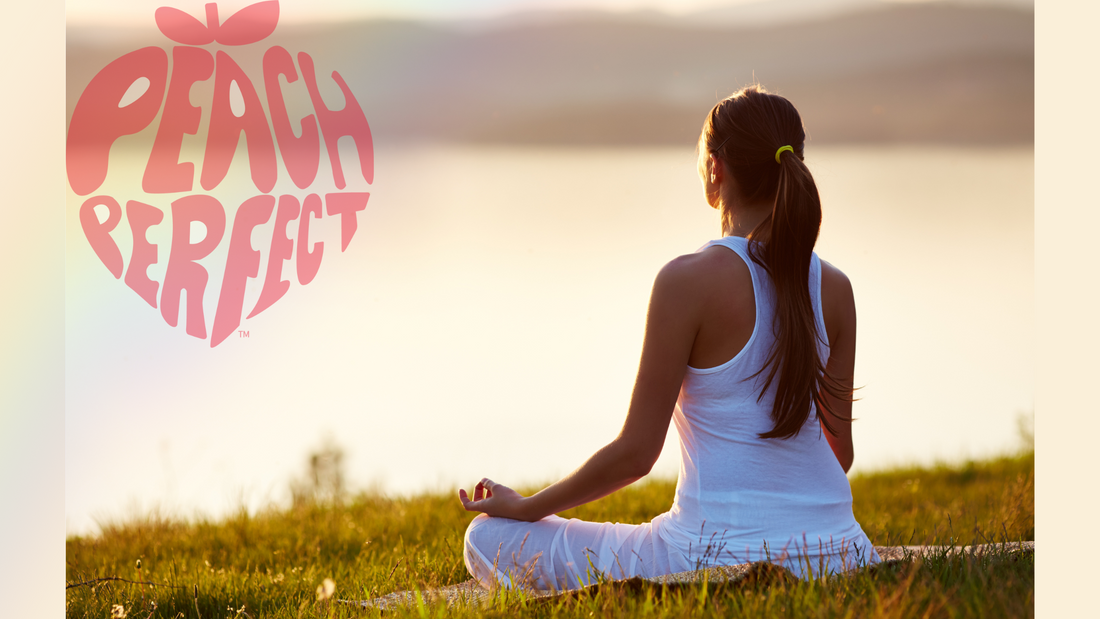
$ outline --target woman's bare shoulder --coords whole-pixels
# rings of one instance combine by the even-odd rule
[[[681,256],[669,262],[658,275],[654,287],[654,299],[663,299],[672,307],[690,317],[701,336],[702,345],[693,351],[692,366],[707,367],[711,357],[725,356],[722,361],[732,357],[752,332],[755,319],[755,299],[751,273],[748,266],[739,255],[725,247],[713,246],[695,253]],[[712,340],[716,349],[709,357],[706,343]],[[729,353],[730,346],[737,349]]]
[[[830,296],[853,299],[851,282],[845,273],[835,266],[823,259],[821,261],[821,270],[822,290],[823,294],[830,293]]]
[[[751,276],[748,267],[738,254],[722,246],[715,245],[694,253],[680,256],[672,260],[663,267],[658,275],[658,281],[663,279],[684,286],[700,286],[707,289],[719,280],[727,284],[731,278],[751,284]]]
[[[834,344],[841,332],[854,333],[856,318],[854,294],[850,280],[845,273],[825,260],[821,260],[821,297],[822,311],[830,342]]]

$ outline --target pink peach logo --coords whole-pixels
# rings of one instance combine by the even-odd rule
[[[262,56],[262,76],[253,81],[227,51],[203,49],[205,45],[242,46],[255,44],[275,32],[280,10],[277,0],[253,3],[220,22],[217,3],[206,4],[205,23],[172,6],[156,9],[155,22],[162,33],[176,43],[170,54],[160,47],[147,47],[122,55],[100,70],[81,93],[72,115],[67,140],[66,166],[69,185],[78,196],[89,196],[79,208],[79,222],[92,249],[109,271],[160,313],[168,326],[177,327],[182,296],[186,296],[186,333],[217,346],[240,327],[242,321],[267,309],[286,294],[291,283],[282,277],[284,264],[293,259],[299,285],[309,284],[317,274],[324,252],[323,242],[310,243],[310,222],[330,218],[339,222],[342,251],[346,250],[357,229],[357,213],[365,209],[369,192],[341,191],[320,195],[308,192],[321,172],[321,142],[325,147],[334,185],[339,191],[347,188],[337,140],[349,136],[355,145],[362,181],[373,183],[374,154],[371,130],[361,106],[338,72],[330,73],[346,101],[343,109],[329,109],[321,98],[313,59],[303,51],[293,57],[284,47],[272,46]],[[147,129],[160,116],[141,180],[142,193],[164,195],[166,204],[157,205],[96,193],[108,178],[110,153],[117,139]],[[226,177],[243,133],[250,178],[258,193],[239,202],[231,218],[215,191]],[[228,244],[220,290],[216,292],[216,307],[209,333],[203,305],[210,273],[200,262],[223,243]],[[288,87],[305,87],[314,112],[298,120],[298,136],[288,112],[280,77]],[[151,280],[147,270],[160,259],[160,247],[148,240],[150,227],[170,226],[170,241],[163,281]],[[209,119],[199,174],[194,163],[179,161],[185,135],[197,135],[204,115]],[[213,98],[192,106],[192,85],[213,79]],[[280,173],[280,164],[301,194],[272,195]],[[269,246],[253,248],[253,229],[269,224],[274,216]],[[126,261],[116,239],[128,227],[133,242]],[[245,308],[245,290],[251,280],[262,287],[255,303]],[[190,232],[194,221],[206,227],[205,237],[193,243]],[[259,265],[266,250],[266,273],[259,279]],[[268,107],[262,103],[256,85],[263,87]],[[296,225],[295,242],[287,233]]]

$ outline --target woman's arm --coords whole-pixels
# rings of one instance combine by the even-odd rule
[[[520,520],[533,521],[600,498],[630,484],[648,474],[661,452],[699,325],[706,289],[697,254],[680,257],[667,264],[657,276],[651,296],[640,365],[626,421],[618,436],[588,459],[582,466],[552,485],[529,497],[523,497],[505,486],[484,480],[476,486],[472,499],[461,489],[460,497],[466,509]]]
[[[856,314],[854,296],[850,282],[844,273],[822,260],[822,305],[830,347],[830,355],[825,369],[849,395],[849,399],[841,399],[830,396],[826,390],[821,390],[820,394],[830,412],[825,414],[833,429],[832,433],[822,425],[822,429],[834,454],[846,474],[854,461],[854,449],[851,431],[852,403],[850,396],[852,392],[855,357],[856,333]]]

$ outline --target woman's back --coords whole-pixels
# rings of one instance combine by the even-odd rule
[[[785,439],[759,438],[775,425],[771,416],[776,384],[765,390],[768,357],[775,344],[776,295],[767,272],[749,257],[749,241],[740,237],[727,237],[709,244],[683,267],[705,269],[714,291],[707,298],[701,324],[673,418],[680,439],[681,463],[675,503],[669,514],[654,522],[664,543],[673,550],[669,556],[683,559],[671,567],[688,570],[702,564],[733,564],[792,555],[818,562],[821,555],[830,555],[828,569],[841,569],[847,541],[859,540],[850,548],[852,563],[872,550],[852,514],[850,489],[843,470],[812,410],[798,435]],[[821,262],[813,255],[808,282],[818,332],[828,333],[822,311]],[[819,359],[830,359],[829,343],[818,341]],[[790,566],[801,574],[801,566]]]

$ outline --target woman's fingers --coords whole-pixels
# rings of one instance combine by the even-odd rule
[[[459,497],[464,507],[468,511],[485,511],[476,504],[493,496],[491,488],[497,484],[486,478],[484,478],[475,485],[472,498],[467,493],[464,489],[459,489]]]
[[[491,497],[492,495],[491,486],[495,484],[488,479],[484,478],[475,486],[473,499],[476,501]]]
[[[484,478],[474,486],[472,498],[464,489],[459,489],[459,498],[466,510],[486,513],[491,516],[497,516],[520,519],[524,519],[523,504],[526,500],[523,496],[506,486]]]
[[[491,516],[508,516],[514,510],[510,510],[516,499],[523,500],[514,490],[499,484],[486,477],[475,485],[472,498],[464,489],[459,488],[459,498],[462,502],[462,506],[467,511],[481,511]],[[494,489],[499,491],[498,496],[493,494]]]
[[[481,511],[475,506],[475,501],[471,500],[467,493],[464,489],[459,489],[459,498],[462,503],[464,508],[468,511]]]
[[[484,499],[478,499],[476,493],[473,499],[463,489],[459,489],[459,496],[464,508],[468,511],[483,511],[482,506]]]

